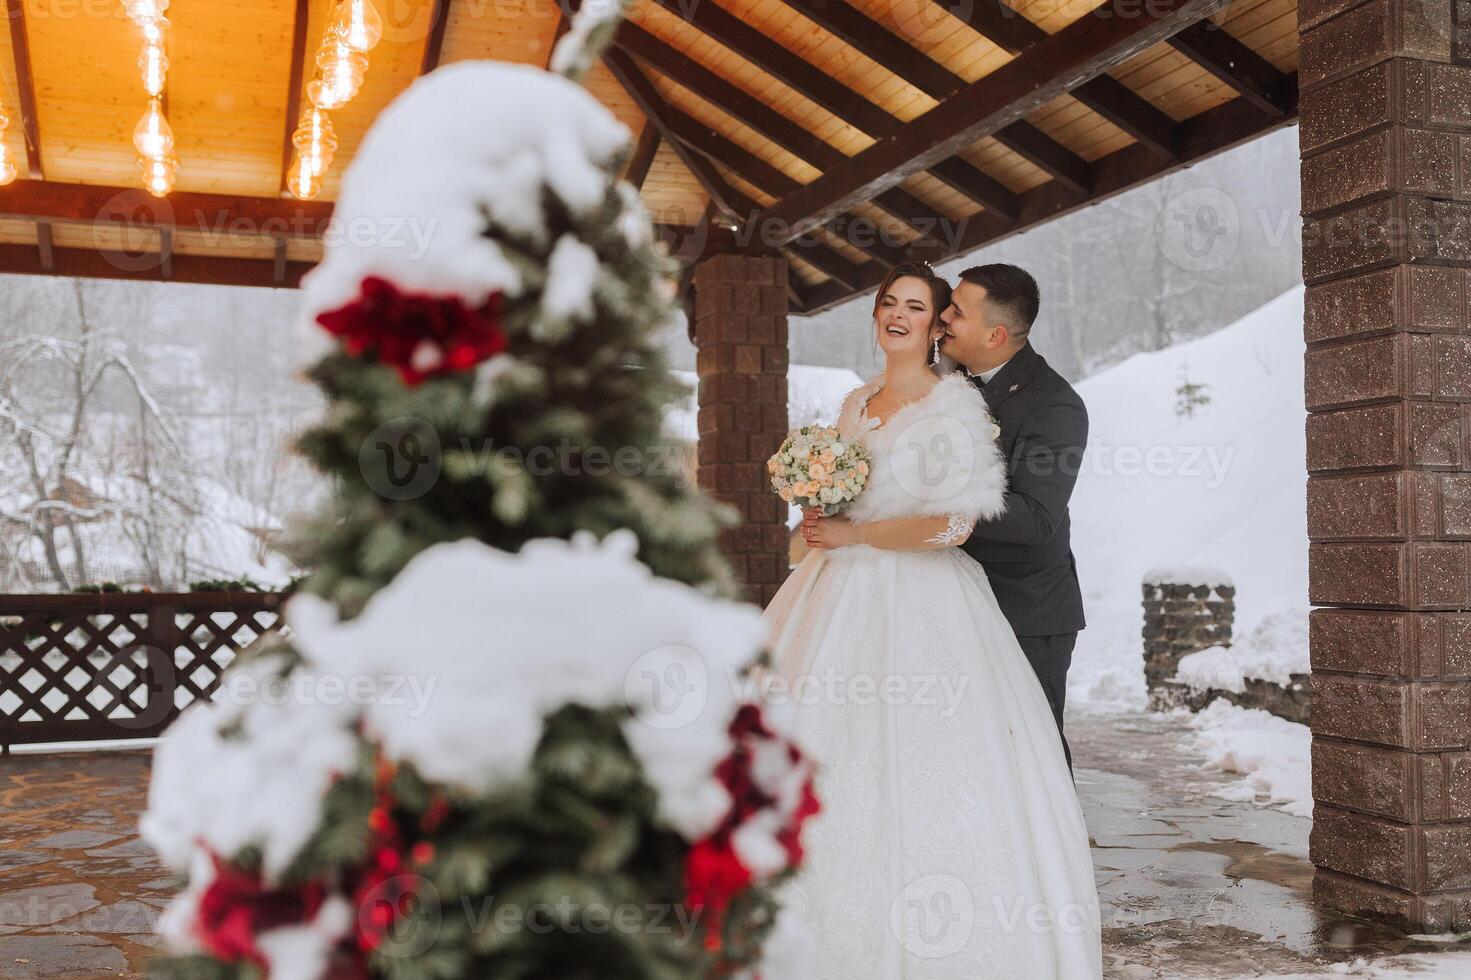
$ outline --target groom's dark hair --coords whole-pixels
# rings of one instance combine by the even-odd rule
[[[968,268],[960,273],[960,280],[985,288],[987,295],[986,300],[998,317],[1009,329],[1012,336],[1018,338],[1027,336],[1038,314],[1040,307],[1040,292],[1035,279],[1022,268],[1009,264],[995,263]]]

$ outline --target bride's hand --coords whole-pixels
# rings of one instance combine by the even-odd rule
[[[805,512],[802,527],[803,537],[810,549],[827,550],[855,543],[857,539],[855,526],[848,519],[840,517],[824,517],[819,510],[814,509],[810,514]]]

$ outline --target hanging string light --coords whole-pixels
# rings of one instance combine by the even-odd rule
[[[0,107],[0,187],[11,183],[17,178],[17,169],[10,157],[5,140],[9,119]]]
[[[383,31],[381,17],[371,0],[339,0],[333,11],[315,58],[316,71],[306,90],[309,106],[293,136],[294,154],[287,176],[287,188],[297,199],[310,200],[320,194],[323,176],[331,165],[338,145],[328,113],[347,105],[361,90],[369,65],[368,53],[380,42]]]
[[[173,132],[164,113],[163,102],[169,64],[166,52],[166,36],[170,24],[164,15],[170,0],[126,0],[125,9],[128,16],[140,29],[144,42],[138,65],[145,92],[149,97],[148,105],[133,134],[134,144],[139,154],[139,166],[144,187],[154,196],[163,197],[172,191],[179,164],[174,152],[175,145]]]

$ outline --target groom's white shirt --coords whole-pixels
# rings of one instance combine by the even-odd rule
[[[1007,361],[991,369],[981,372],[979,375],[971,373],[967,368],[967,374],[972,377],[979,377],[983,384],[989,383],[995,375],[1001,371],[1009,362],[1010,358]]]

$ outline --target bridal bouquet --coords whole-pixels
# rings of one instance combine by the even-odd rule
[[[821,509],[825,515],[831,516],[856,499],[866,486],[872,458],[867,450],[856,441],[845,441],[835,427],[809,425],[801,428],[788,437],[767,464],[773,487],[781,498],[790,504]]]

